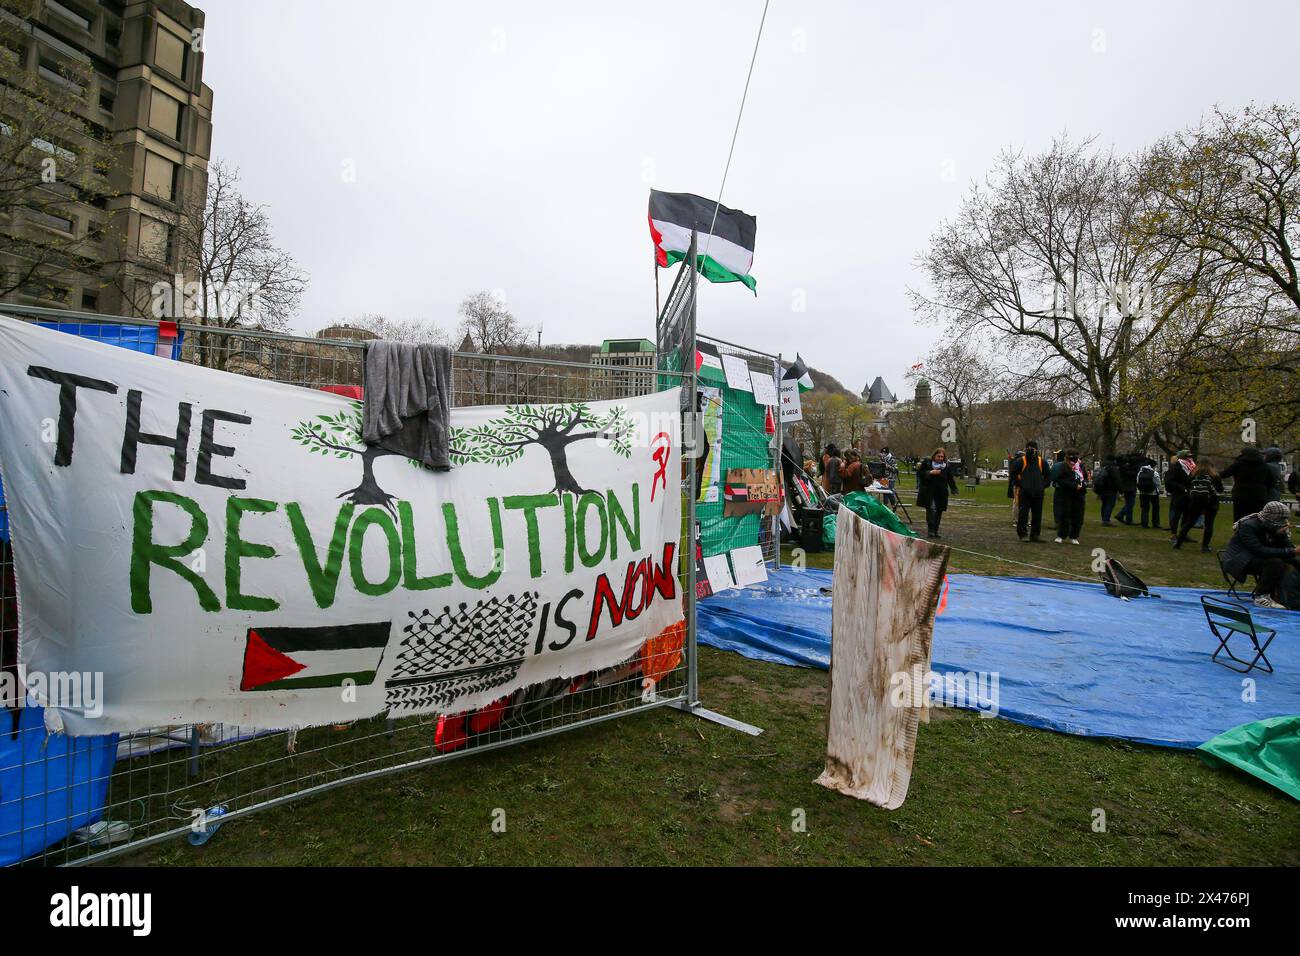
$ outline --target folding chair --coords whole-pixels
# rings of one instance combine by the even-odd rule
[[[1221,549],[1216,554],[1223,579],[1227,585],[1227,593],[1229,597],[1239,599],[1243,598],[1236,590],[1237,585],[1245,582],[1249,578],[1235,578],[1228,570],[1224,564],[1223,557],[1224,553]]]
[[[1273,668],[1264,653],[1276,634],[1275,630],[1259,627],[1254,622],[1248,609],[1243,605],[1202,594],[1200,599],[1211,631],[1218,640],[1219,644],[1210,659],[1238,673],[1247,673],[1257,667],[1267,673],[1273,673]],[[1235,634],[1242,634],[1250,639],[1255,651],[1254,657],[1248,662],[1234,655],[1227,642]],[[1219,653],[1224,653],[1240,667],[1219,659]]]

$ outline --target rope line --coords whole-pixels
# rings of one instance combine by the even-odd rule
[[[765,0],[762,14],[749,66],[740,104],[721,183],[715,203],[715,207],[707,236],[703,256],[707,255],[718,213],[733,156],[759,46],[764,26],[770,0]]]

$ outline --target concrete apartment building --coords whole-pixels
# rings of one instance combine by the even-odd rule
[[[25,304],[117,314],[147,314],[153,284],[186,270],[175,238],[184,198],[204,195],[211,147],[212,90],[202,83],[204,13],[180,0],[121,2],[110,0],[44,0],[25,9],[26,17],[16,17],[7,1],[0,9],[8,24],[7,36],[18,38],[0,53],[46,82],[61,84],[75,95],[78,116],[94,130],[112,134],[114,168],[108,175],[108,194],[88,202],[69,202],[66,213],[43,225],[87,240],[78,247],[78,258],[89,266],[85,274],[62,275],[14,291],[3,298]],[[68,65],[91,78],[85,87],[68,81],[59,71]]]
[[[625,339],[607,339],[603,341],[599,352],[591,354],[591,364],[613,369],[643,369],[645,372],[619,371],[606,373],[608,398],[619,398],[639,395],[653,388],[655,363],[655,346],[650,340],[642,338]]]

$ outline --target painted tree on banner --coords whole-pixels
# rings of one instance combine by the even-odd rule
[[[567,455],[569,446],[582,440],[601,439],[617,454],[625,458],[630,458],[633,424],[624,406],[614,406],[602,414],[594,413],[587,402],[551,405],[510,405],[504,415],[474,427],[452,429],[450,454],[454,464],[489,463],[503,466],[517,461],[529,445],[539,445],[550,455],[554,478],[553,492],[560,495],[568,491],[578,496],[587,493],[570,471]]]
[[[392,504],[394,497],[384,491],[375,480],[373,466],[376,459],[396,453],[376,445],[366,445],[362,438],[362,404],[355,402],[336,414],[325,414],[299,423],[291,432],[292,438],[309,449],[311,453],[343,459],[360,458],[364,467],[360,484],[339,494],[338,497],[360,505],[380,505],[395,514]]]

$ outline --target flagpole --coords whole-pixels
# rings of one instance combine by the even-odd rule
[[[658,266],[657,259],[652,259],[652,268],[654,273],[655,295],[655,309],[656,329],[659,320],[660,310],[660,291],[658,273]]]

